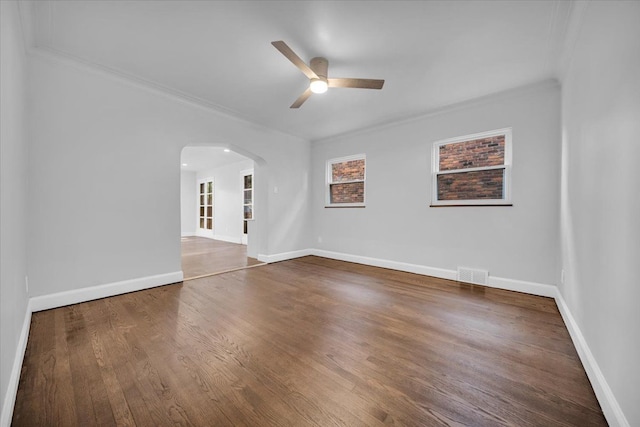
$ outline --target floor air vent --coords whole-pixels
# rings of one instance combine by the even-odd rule
[[[461,267],[458,267],[457,272],[457,280],[461,282],[473,283],[474,284],[487,285],[488,271],[484,270],[473,269]]]

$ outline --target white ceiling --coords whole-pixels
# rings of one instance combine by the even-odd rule
[[[31,4],[34,45],[150,82],[253,122],[312,140],[316,140],[428,112],[447,105],[555,77],[571,5],[568,1],[536,1],[196,1],[39,1]],[[314,95],[298,111],[288,108],[308,84],[307,78],[269,43],[283,39],[305,62],[317,55],[329,59],[329,77],[381,78],[386,80],[383,90],[331,89],[324,95]]]
[[[186,146],[181,153],[181,170],[188,171],[203,171],[213,169],[230,164],[244,161],[249,159],[232,151],[228,152],[224,152],[224,148],[220,147],[198,146]]]

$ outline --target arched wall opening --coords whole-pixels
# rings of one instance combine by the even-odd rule
[[[257,260],[258,254],[263,253],[267,243],[266,231],[267,217],[267,187],[268,177],[266,160],[240,147],[226,143],[192,143],[182,147],[179,160],[180,174],[180,228],[183,241],[190,236],[204,237],[222,242],[227,242],[246,245],[246,256]]]

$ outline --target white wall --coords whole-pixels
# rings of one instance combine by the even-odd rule
[[[196,106],[96,70],[36,51],[30,63],[32,133],[27,136],[25,106],[26,68],[16,3],[1,1],[1,99],[0,264],[0,396],[4,403],[27,304],[24,277],[28,271],[32,295],[36,296],[180,270],[180,151],[185,145],[202,144],[224,145],[261,161],[256,162],[256,224],[260,222],[257,251],[269,255],[311,247],[448,269],[461,265],[488,269],[495,276],[551,284],[559,282],[562,267],[566,280],[559,288],[629,424],[640,425],[640,409],[635,401],[640,380],[640,343],[638,338],[640,289],[634,267],[640,257],[640,175],[636,164],[640,156],[640,85],[639,2],[589,2],[569,68],[564,72],[561,117],[558,87],[549,85],[493,96],[411,121],[313,144]],[[431,142],[445,138],[513,126],[513,207],[429,208]],[[324,177],[326,159],[360,153],[367,153],[367,207],[363,209],[324,209]],[[27,264],[27,223],[29,260]]]
[[[508,93],[490,97],[414,120],[332,140],[314,143],[312,147],[313,187],[314,246],[320,249],[450,270],[455,270],[459,266],[488,269],[490,275],[545,284],[555,284],[558,268],[558,219],[560,147],[559,134],[559,87],[554,81]],[[506,127],[513,127],[513,207],[429,207],[431,195],[431,143],[443,139]],[[366,208],[324,208],[325,192],[325,167],[328,159],[362,153],[366,154]]]
[[[561,212],[562,234],[562,267],[565,272],[565,282],[560,289],[596,361],[630,425],[640,426],[640,364],[640,308],[640,284],[638,272],[640,251],[640,2],[588,2],[573,54],[573,60],[564,74],[562,94],[562,195]]]
[[[258,219],[259,233],[253,237],[261,253],[268,254],[297,250],[308,246],[307,177],[310,146],[306,141],[237,120],[100,71],[36,51],[32,60],[34,104],[33,113],[33,148],[29,156],[30,252],[29,274],[33,295],[43,295],[154,275],[181,271],[180,248],[180,152],[185,145],[224,145],[241,154],[260,159],[255,168],[259,203],[263,208]],[[280,191],[276,194],[267,190],[277,185]],[[296,211],[289,209],[293,205],[299,205]]]
[[[181,208],[180,212],[181,216],[181,236],[193,236],[196,232],[197,200],[196,187],[196,172],[192,171],[181,171],[180,184],[180,204]]]
[[[0,177],[0,317],[0,406],[2,404],[1,425],[10,419],[13,399],[16,385],[10,382],[14,360],[21,357],[22,351],[19,344],[21,330],[27,313],[27,293],[25,288],[26,262],[26,250],[27,144],[28,138],[27,133],[26,102],[27,68],[17,6],[15,2],[1,1],[0,6]]]
[[[251,159],[246,161],[240,162],[208,170],[197,171],[197,179],[202,179],[212,177],[214,178],[214,238],[237,243],[241,243],[243,232],[243,192],[241,171],[254,168],[254,163]]]

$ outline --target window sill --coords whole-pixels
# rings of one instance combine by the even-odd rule
[[[504,203],[502,204],[435,204],[437,205],[431,204],[430,207],[440,208],[445,207],[511,207],[514,205],[510,203]]]
[[[328,208],[364,208],[367,207],[363,204],[353,205],[355,204],[344,204],[342,205],[326,205],[323,207]]]

